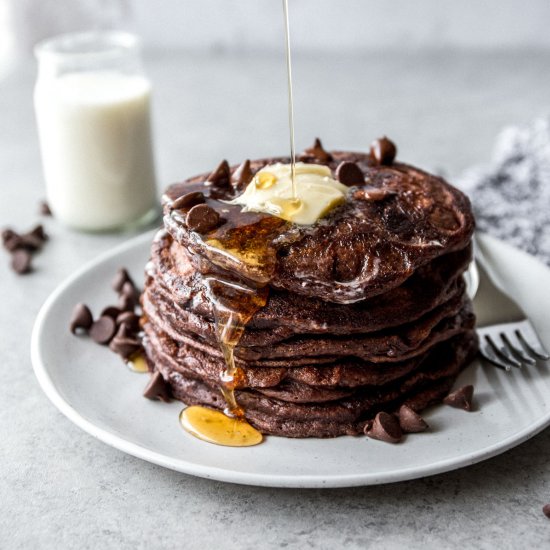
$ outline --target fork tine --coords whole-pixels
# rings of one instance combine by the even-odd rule
[[[489,344],[484,345],[486,346],[480,346],[480,352],[483,357],[492,364],[497,367],[503,370],[507,371],[511,371],[511,366],[500,361],[494,352]]]
[[[513,344],[510,339],[506,333],[502,332],[500,336],[505,346],[507,346],[509,352],[519,361],[525,363],[529,365],[535,365],[536,361],[531,357],[522,352],[522,350]]]
[[[512,366],[516,368],[522,368],[522,364],[511,356],[511,355],[506,348],[499,348],[493,340],[489,335],[485,335],[485,338],[492,349],[497,356],[506,363],[508,363]]]
[[[538,338],[536,338],[538,345],[534,345],[527,340],[521,331],[518,328],[515,332],[518,339],[521,343],[527,353],[539,359],[546,361],[550,359],[550,356],[546,350],[542,346],[538,340]]]

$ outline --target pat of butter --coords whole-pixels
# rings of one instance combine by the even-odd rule
[[[263,168],[256,174],[243,193],[230,203],[243,206],[243,211],[261,212],[270,214],[300,225],[311,225],[324,216],[336,206],[344,202],[349,188],[333,179],[330,168],[323,165],[300,163],[295,163],[295,178],[297,197],[293,196],[291,165],[278,163]]]

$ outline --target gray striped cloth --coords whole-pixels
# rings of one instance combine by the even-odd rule
[[[479,229],[537,256],[550,265],[550,117],[536,119],[530,126],[505,128],[498,137],[494,149],[492,159],[488,165],[475,167],[468,170],[457,179],[456,184],[469,195],[472,201]]]

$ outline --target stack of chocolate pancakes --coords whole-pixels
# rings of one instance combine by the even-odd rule
[[[159,371],[176,398],[189,405],[198,404],[222,410],[227,406],[220,390],[220,376],[226,366],[219,340],[221,319],[239,320],[245,328],[234,350],[238,374],[233,381],[236,397],[248,421],[263,433],[291,437],[327,437],[362,433],[366,423],[379,411],[394,412],[405,402],[417,412],[444,399],[458,374],[478,351],[472,308],[462,275],[469,265],[474,222],[467,197],[442,179],[395,161],[386,141],[376,143],[369,153],[325,152],[319,142],[300,157],[303,162],[329,165],[336,178],[350,187],[346,201],[311,226],[299,226],[267,214],[242,212],[240,206],[225,202],[239,195],[261,167],[289,159],[263,159],[231,168],[224,161],[215,171],[168,187],[164,197],[164,227],[154,239],[142,300],[145,350],[152,369]]]

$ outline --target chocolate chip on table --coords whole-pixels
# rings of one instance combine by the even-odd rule
[[[384,412],[378,412],[373,422],[366,423],[365,429],[365,433],[368,437],[390,443],[398,443],[402,437],[402,430],[398,420],[394,415]]]
[[[45,216],[52,216],[52,213],[50,208],[47,202],[42,200],[39,204],[39,214]]]
[[[219,214],[211,207],[205,204],[200,204],[191,208],[187,214],[185,222],[188,228],[199,233],[205,233],[214,228],[219,224],[220,218]]]
[[[93,323],[93,319],[92,314],[89,308],[84,303],[79,303],[74,307],[71,318],[69,328],[70,326],[70,331],[76,335],[77,329],[81,329],[86,332],[91,327]]]
[[[31,253],[27,250],[23,249],[17,249],[12,253],[11,266],[14,271],[18,274],[25,274],[31,272],[31,263],[32,257]]]
[[[195,191],[183,195],[174,200],[170,206],[170,209],[173,210],[188,209],[194,206],[205,202],[205,197],[203,193],[199,191]]]
[[[542,510],[544,514],[547,518],[550,518],[550,503],[548,503],[543,506]]]
[[[220,163],[213,172],[212,171],[205,181],[205,185],[220,185],[229,184],[230,178],[230,168],[228,162],[224,158]]]
[[[339,164],[336,170],[336,177],[338,181],[345,185],[350,186],[359,185],[364,183],[364,176],[358,165],[354,162],[344,161]]]
[[[231,183],[234,188],[238,190],[242,189],[248,185],[253,178],[253,173],[250,167],[251,165],[250,161],[251,160],[247,159],[234,171],[231,177]]]
[[[117,316],[116,321],[117,325],[125,324],[132,333],[137,333],[140,329],[140,318],[137,314],[132,311],[124,311]]]
[[[403,432],[408,433],[416,433],[424,431],[429,427],[422,417],[415,411],[407,405],[402,405],[399,410],[399,423],[401,428]]]
[[[170,402],[172,396],[171,393],[170,387],[164,379],[162,375],[159,371],[155,371],[152,375],[143,393],[143,396],[149,399],[156,400],[160,400],[164,402]]]
[[[370,147],[370,161],[377,165],[384,165],[388,166],[392,164],[397,154],[397,149],[394,143],[385,136],[378,139],[373,142]]]
[[[472,385],[466,385],[450,393],[443,399],[443,403],[444,403],[455,408],[459,408],[466,411],[472,411],[472,403],[473,393],[474,389]]]
[[[131,282],[133,285],[133,281],[125,268],[119,268],[112,282],[112,288],[118,293],[120,293],[124,284],[127,282]]]
[[[300,160],[317,160],[324,163],[330,162],[333,158],[331,154],[326,151],[323,147],[320,139],[316,137],[313,146],[304,150],[304,152],[300,154]]]
[[[90,337],[97,343],[104,345],[108,344],[114,336],[116,332],[116,323],[113,317],[104,315],[93,323],[89,330]]]

